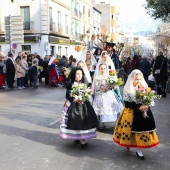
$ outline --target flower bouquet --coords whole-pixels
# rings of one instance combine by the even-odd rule
[[[71,68],[69,68],[63,67],[62,69],[66,78],[67,80],[71,71]]]
[[[122,78],[117,78],[116,73],[114,70],[110,70],[109,72],[109,76],[107,80],[106,81],[107,85],[110,86],[110,87],[123,85],[123,83]]]
[[[83,104],[85,101],[91,101],[92,94],[92,90],[89,88],[88,88],[86,84],[82,83],[81,84],[76,82],[74,82],[73,86],[72,84],[72,89],[70,94],[71,96],[72,97],[73,97],[75,101],[78,101]]]
[[[159,99],[161,98],[161,95],[157,95],[156,96],[155,91],[151,90],[151,88],[147,87],[149,88],[140,87],[136,92],[136,98],[138,103],[142,103],[142,104],[147,106],[150,107],[148,106],[152,106],[154,105],[154,101],[156,98]],[[148,117],[147,115],[147,111],[145,111],[143,112],[143,116],[144,118]]]
[[[43,73],[43,67],[42,66],[38,66],[38,74],[39,76],[42,71]]]

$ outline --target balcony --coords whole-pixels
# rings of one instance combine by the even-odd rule
[[[70,35],[71,31],[71,29],[67,26],[63,25],[59,23],[57,23],[53,22],[49,24],[49,29],[51,33],[58,34],[66,35]]]

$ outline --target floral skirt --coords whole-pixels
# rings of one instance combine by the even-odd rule
[[[113,90],[110,90],[106,92],[97,92],[94,97],[93,103],[93,107],[96,113],[100,118],[100,122],[115,122],[117,119],[119,115],[123,108],[123,107],[122,103],[117,95]]]
[[[133,147],[134,148],[150,148],[155,146],[159,144],[159,140],[155,130],[151,131],[142,132],[138,133],[133,133],[132,131],[132,127],[134,115],[133,110],[128,108],[124,108],[121,114],[118,119],[114,132],[113,139],[113,141],[121,146],[129,148]]]

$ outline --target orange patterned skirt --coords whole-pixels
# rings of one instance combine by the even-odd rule
[[[124,108],[122,112],[117,121],[113,137],[113,141],[121,146],[128,148],[149,148],[156,146],[159,144],[159,140],[155,130],[146,132],[134,133],[132,132],[132,128],[134,113],[132,109],[128,108]]]

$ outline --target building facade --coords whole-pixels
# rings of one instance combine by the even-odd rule
[[[120,29],[119,14],[117,6],[115,4],[114,6],[108,3],[106,3],[103,1],[104,2],[97,3],[95,7],[101,11],[102,12],[101,19],[101,26],[106,28],[107,29],[106,34],[110,35],[109,36],[109,37],[108,41],[112,42],[116,42],[115,43],[119,41],[119,36]]]
[[[60,55],[60,56],[69,54],[69,50],[71,33],[71,0],[66,2],[59,0],[15,0],[13,4],[11,1],[1,0],[0,3],[0,43],[1,51],[7,53],[10,49],[10,44],[5,44],[5,31],[4,16],[22,16],[23,21],[24,39],[24,43],[18,44],[15,52],[16,56],[19,51],[26,51],[32,53],[36,52],[44,57],[46,55],[50,54],[55,56]]]

